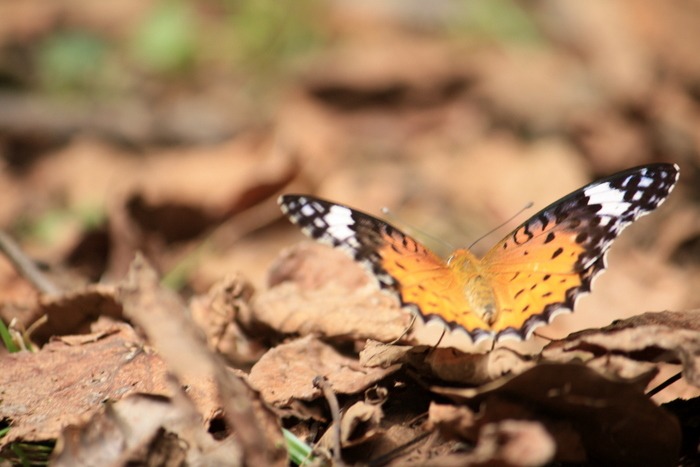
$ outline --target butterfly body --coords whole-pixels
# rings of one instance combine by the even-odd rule
[[[605,255],[612,242],[627,225],[659,206],[669,194],[678,179],[678,167],[671,164],[654,164],[625,171],[586,186],[553,203],[531,217],[479,258],[467,249],[457,249],[446,262],[414,239],[384,221],[346,206],[305,195],[286,195],[280,198],[281,210],[309,236],[344,251],[367,268],[383,289],[398,298],[401,304],[419,314],[425,321],[439,319],[450,328],[463,330],[475,341],[490,338],[528,338],[536,327],[548,323],[559,313],[573,310],[578,297],[590,291],[593,279],[606,268]]]

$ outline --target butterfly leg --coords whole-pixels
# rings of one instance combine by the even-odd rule
[[[404,330],[401,335],[392,341],[387,344],[391,345],[394,345],[406,336],[406,335],[411,329],[416,321],[417,315],[414,313],[411,320],[409,324]]]

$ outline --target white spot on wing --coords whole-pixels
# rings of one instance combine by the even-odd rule
[[[313,217],[316,212],[313,207],[309,204],[302,204],[300,210],[301,214],[307,217]]]
[[[589,197],[589,204],[600,204],[602,209],[596,214],[603,216],[611,216],[618,217],[628,210],[630,204],[624,201],[625,192],[618,189],[611,188],[609,183],[603,183],[589,188],[584,191],[584,194]]]
[[[328,234],[337,239],[343,241],[354,236],[355,234],[353,230],[348,227],[354,223],[352,216],[352,211],[348,208],[334,204],[330,209],[325,217],[325,221],[329,224]]]
[[[653,179],[648,177],[643,177],[640,181],[638,185],[640,187],[645,188],[651,186],[653,182]],[[661,172],[661,176],[665,178],[666,173],[665,172]]]

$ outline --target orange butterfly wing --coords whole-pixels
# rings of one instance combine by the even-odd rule
[[[533,216],[491,249],[484,257],[482,262],[493,285],[499,306],[499,318],[491,325],[498,338],[509,336],[524,339],[530,336],[535,327],[549,323],[559,313],[573,311],[577,298],[590,291],[593,279],[605,269],[607,251],[616,237],[629,225],[640,217],[649,213],[661,204],[672,190],[678,178],[678,167],[670,164],[654,164],[625,171],[586,186],[557,201]]]
[[[414,239],[385,222],[369,215],[342,205],[306,195],[283,195],[279,201],[282,211],[307,235],[321,242],[343,250],[366,268],[378,282],[380,287],[396,297],[402,305],[419,314],[424,320],[438,318],[453,328],[463,328],[475,339],[483,339],[491,335],[488,325],[471,309],[464,295],[465,286],[468,276],[450,267],[440,258]]]
[[[438,318],[452,327],[461,327],[476,340],[489,337],[488,325],[470,304],[465,293],[465,289],[474,275],[466,274],[452,268],[436,255],[412,238],[395,230],[383,236],[383,244],[379,249],[382,268],[401,285],[396,291],[400,300],[403,305],[412,307],[422,315],[424,319]]]

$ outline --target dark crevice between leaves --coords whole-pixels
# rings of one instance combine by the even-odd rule
[[[231,433],[230,427],[227,424],[223,414],[219,414],[210,420],[207,432],[215,439],[218,440],[222,440],[228,437]]]

